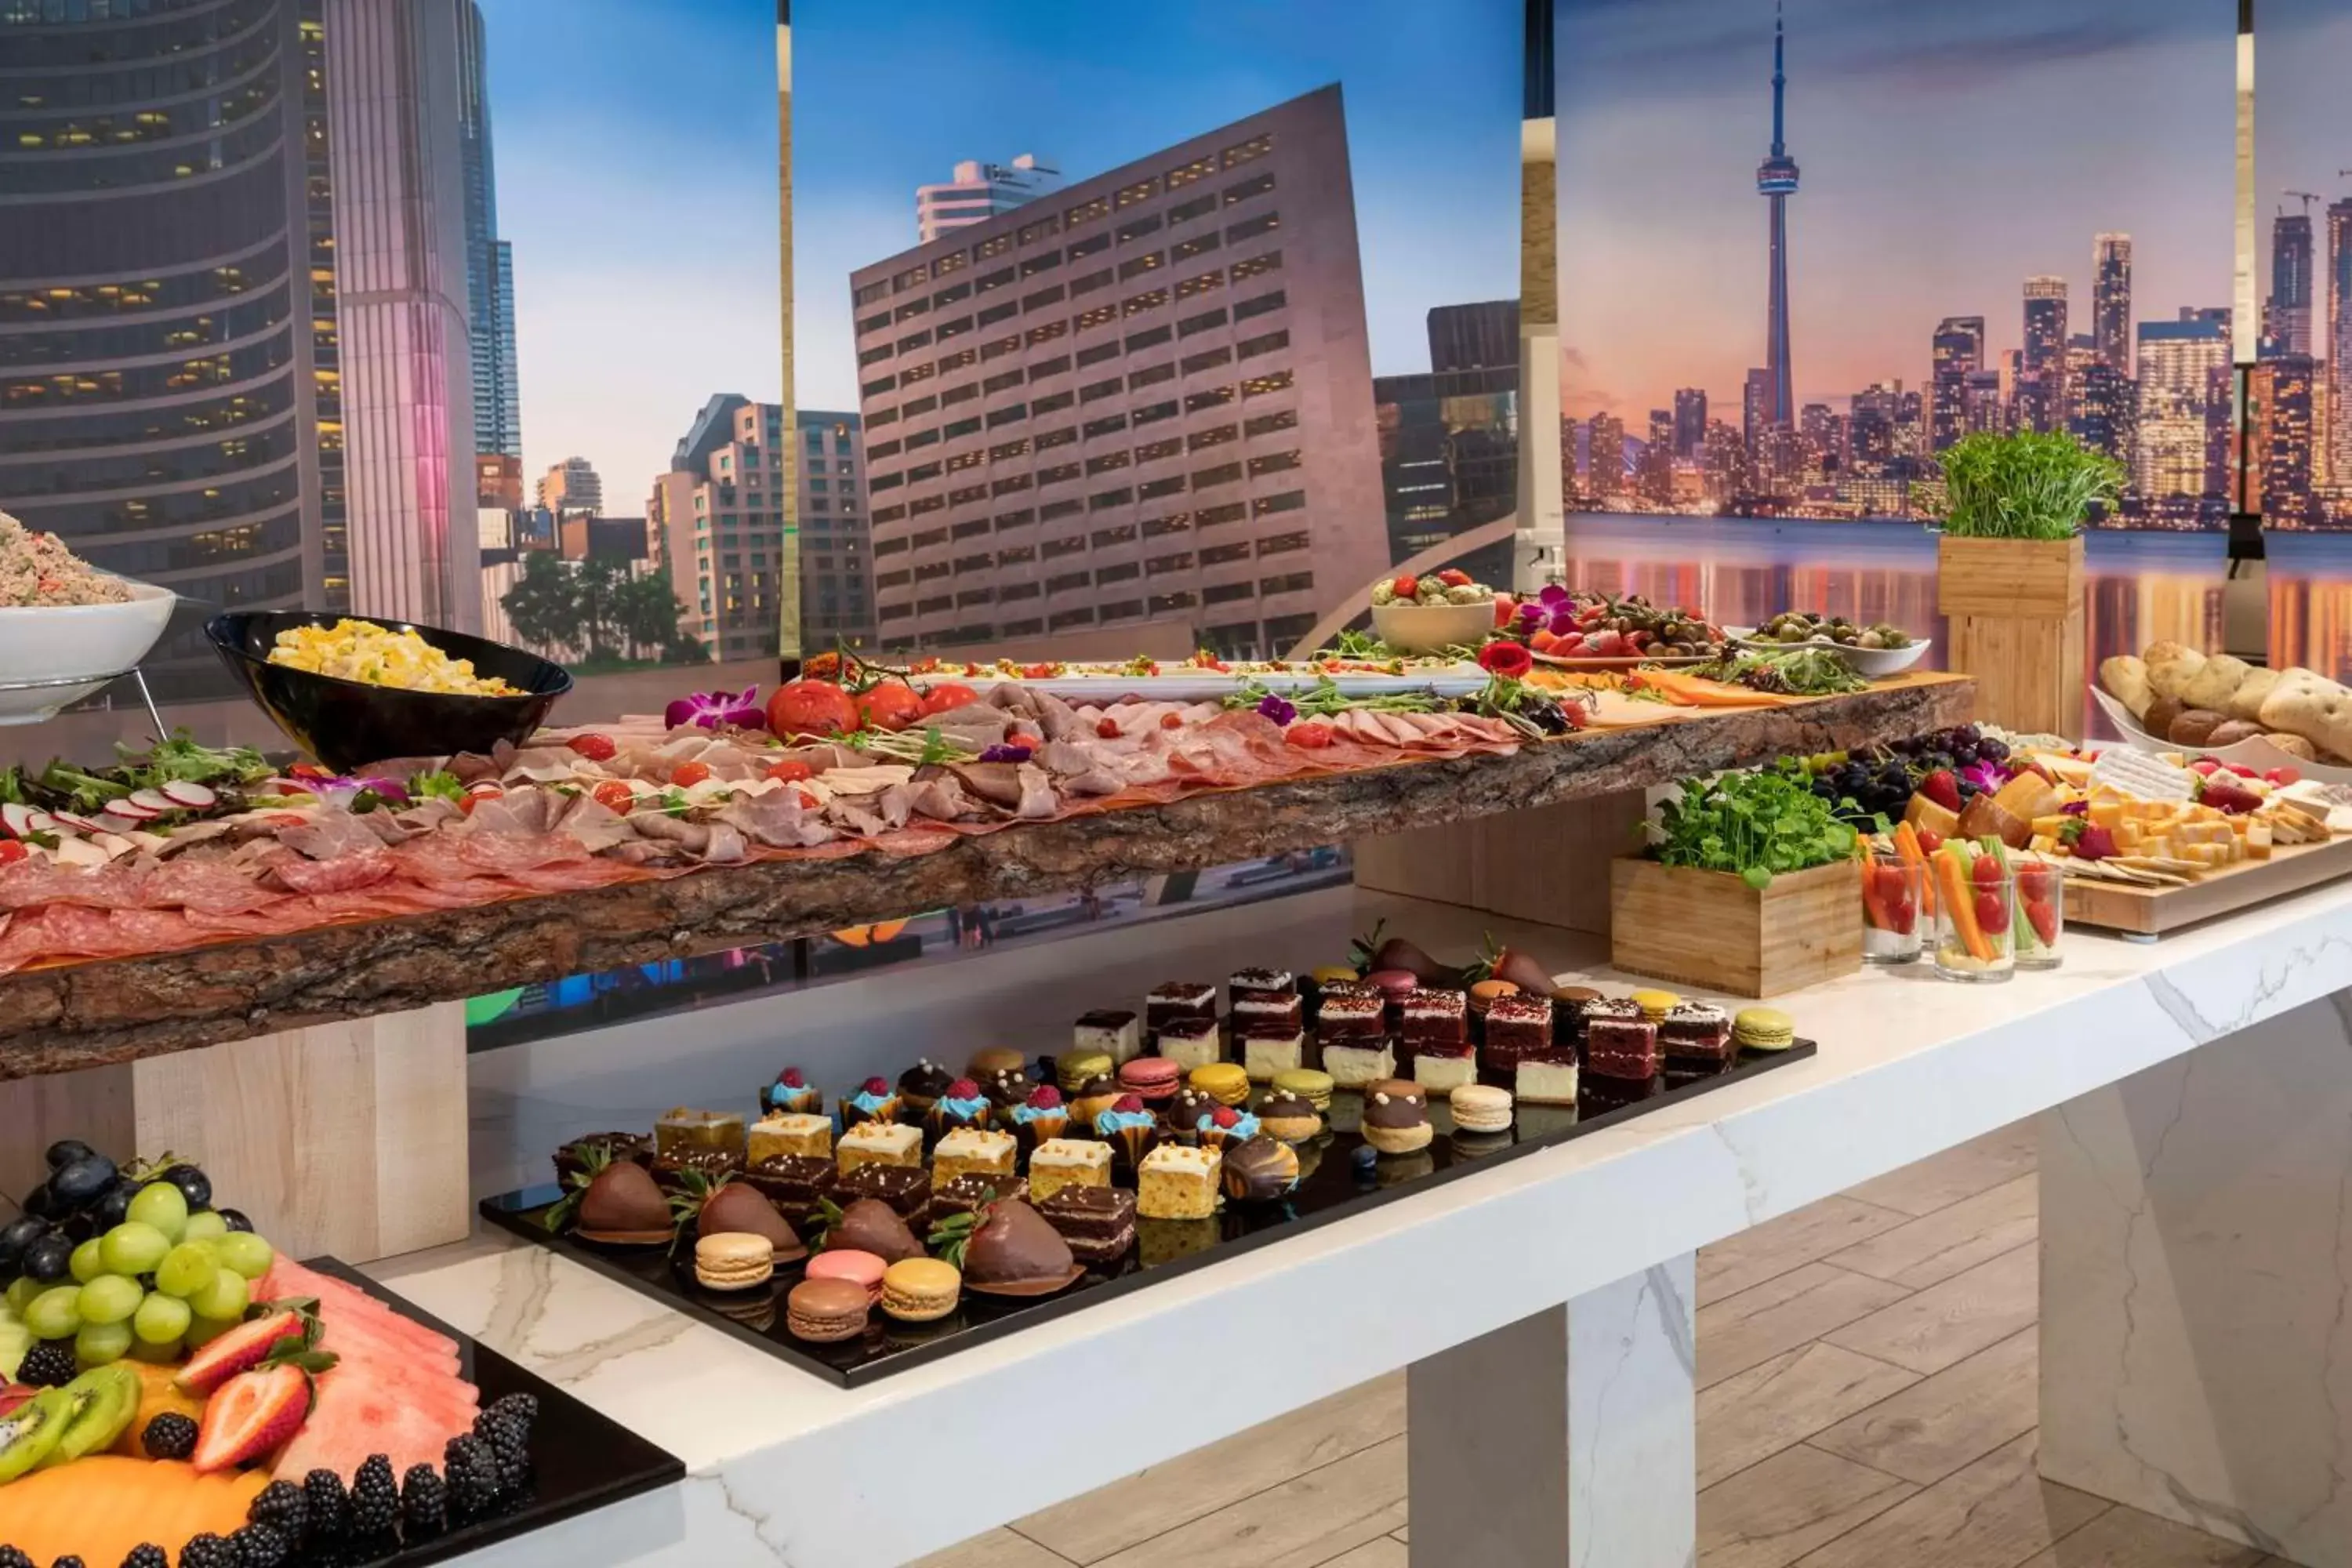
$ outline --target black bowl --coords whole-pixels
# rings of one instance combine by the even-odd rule
[[[298,746],[340,774],[375,760],[488,752],[500,741],[519,743],[541,725],[551,708],[573,686],[571,675],[560,666],[523,650],[461,633],[400,621],[316,612],[229,612],[215,616],[205,625],[205,635],[244,689]],[[331,625],[346,617],[395,631],[410,631],[453,658],[469,659],[478,676],[499,678],[521,689],[521,696],[494,697],[428,692],[345,680],[268,661],[278,634],[289,628]]]

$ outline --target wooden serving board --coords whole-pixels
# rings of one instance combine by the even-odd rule
[[[2069,876],[2064,884],[2066,923],[2154,936],[2288,895],[2352,873],[2352,837],[2339,836],[2326,843],[2277,848],[2268,861],[2241,863],[2182,887],[2143,887]]]

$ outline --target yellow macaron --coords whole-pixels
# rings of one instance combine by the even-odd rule
[[[1304,1100],[1319,1110],[1328,1110],[1335,1082],[1328,1073],[1317,1069],[1302,1068],[1278,1070],[1271,1080],[1274,1090],[1293,1094]]]
[[[1733,1034],[1735,1042],[1739,1047],[1762,1051],[1775,1051],[1788,1048],[1793,1041],[1793,1020],[1781,1010],[1767,1007],[1751,1007],[1740,1011],[1735,1016]]]
[[[935,1321],[953,1311],[960,1299],[961,1275],[956,1268],[943,1261],[928,1258],[909,1258],[891,1265],[883,1275],[880,1307],[887,1315],[900,1321],[919,1322]]]
[[[1055,1065],[1058,1087],[1065,1095],[1075,1094],[1095,1077],[1109,1075],[1114,1069],[1113,1058],[1107,1053],[1088,1052],[1066,1055],[1057,1058]]]
[[[1662,1021],[1669,1011],[1682,1000],[1677,994],[1659,989],[1644,989],[1632,992],[1629,999],[1641,1007],[1646,1018],[1653,1023]]]
[[[1239,1106],[1246,1100],[1250,1086],[1245,1068],[1240,1064],[1226,1062],[1213,1062],[1195,1068],[1187,1076],[1190,1085],[1227,1106]]]
[[[1351,967],[1341,965],[1327,965],[1312,970],[1311,978],[1318,985],[1322,985],[1356,981],[1360,978],[1360,972]]]

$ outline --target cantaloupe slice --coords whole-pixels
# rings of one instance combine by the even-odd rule
[[[140,1409],[110,1451],[136,1458],[146,1458],[141,1439],[150,1421],[161,1414],[177,1413],[200,1421],[206,1401],[178,1390],[173,1381],[178,1366],[141,1363],[132,1363],[142,1381]]]
[[[205,1532],[226,1536],[244,1525],[250,1504],[269,1479],[259,1471],[199,1477],[185,1462],[144,1460],[109,1454],[94,1456],[33,1474],[0,1489],[0,1543],[15,1546],[42,1564],[70,1554],[92,1564],[119,1564],[137,1545],[152,1542],[175,1560],[189,1539]]]

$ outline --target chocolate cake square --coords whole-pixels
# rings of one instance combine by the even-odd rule
[[[1171,982],[1153,988],[1146,997],[1145,1031],[1155,1035],[1174,1022],[1184,1019],[1206,1019],[1213,1022],[1216,1016],[1216,987],[1205,983]]]
[[[1028,1183],[1017,1177],[1008,1181],[1001,1177],[968,1174],[956,1177],[945,1186],[935,1188],[930,1194],[929,1217],[933,1224],[957,1215],[972,1213],[984,1204],[998,1201],[1028,1201]]]
[[[829,1157],[772,1155],[752,1163],[742,1172],[742,1179],[773,1204],[789,1223],[800,1229],[815,1211],[819,1198],[826,1194],[837,1181],[835,1162]]]
[[[1157,1048],[1159,1056],[1174,1061],[1187,1072],[1223,1059],[1222,1030],[1216,1018],[1186,1016],[1171,1021],[1157,1032]]]
[[[1488,1067],[1506,1073],[1513,1070],[1521,1060],[1553,1049],[1553,1005],[1547,999],[1517,995],[1497,998],[1488,1008],[1485,1028],[1484,1062]]]
[[[1591,1075],[1632,1083],[1646,1083],[1660,1072],[1663,1063],[1657,1038],[1657,1026],[1644,1019],[1593,1016],[1588,1023],[1585,1068]]]
[[[1661,1050],[1669,1062],[1685,1061],[1698,1068],[1710,1069],[1728,1062],[1735,1053],[1732,1020],[1727,1011],[1716,1004],[1702,1002],[1683,1002],[1671,1008],[1657,1027]]]
[[[1288,997],[1296,1001],[1298,995],[1295,975],[1290,971],[1267,968],[1250,968],[1235,972],[1229,978],[1228,986],[1230,994],[1236,1010],[1245,997]]]
[[[929,1173],[918,1166],[866,1164],[841,1173],[825,1194],[835,1205],[844,1207],[862,1197],[878,1198],[919,1231],[928,1212],[932,1194]]]
[[[1277,993],[1236,994],[1231,1010],[1237,1033],[1252,1026],[1261,1026],[1286,1033],[1295,1033],[1303,1027],[1304,1017],[1303,1000],[1295,990]]]
[[[1068,1245],[1075,1258],[1088,1265],[1108,1262],[1123,1257],[1136,1243],[1136,1194],[1118,1187],[1072,1184],[1060,1187],[1035,1207]]]
[[[1416,1056],[1425,1050],[1446,1056],[1467,1046],[1467,994],[1456,989],[1417,989],[1405,994],[1399,1005],[1402,1042]]]

